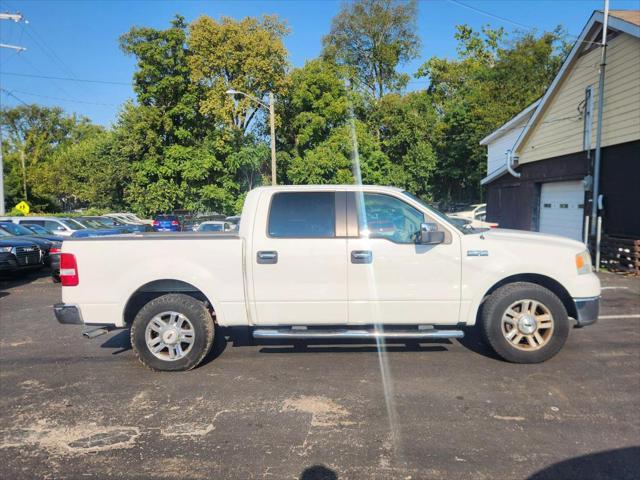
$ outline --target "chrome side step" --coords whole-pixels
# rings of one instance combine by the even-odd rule
[[[374,339],[378,338],[389,339],[436,339],[463,338],[465,333],[461,330],[435,330],[437,329],[391,330],[359,329],[318,329],[290,328],[268,329],[260,328],[253,331],[253,337],[259,339]]]

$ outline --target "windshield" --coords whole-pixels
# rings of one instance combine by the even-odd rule
[[[41,235],[51,235],[52,233],[44,227],[43,227],[39,225],[29,224],[24,226],[27,228],[33,232],[34,232]]]
[[[1,223],[0,227],[15,236],[33,235],[33,232],[26,228],[22,226],[11,223]]]
[[[476,233],[472,228],[465,227],[460,224],[456,222],[452,222],[451,218],[442,212],[441,212],[432,206],[428,204],[418,197],[407,191],[403,191],[403,194],[408,197],[417,202],[435,216],[444,221],[448,224],[454,227],[459,231],[464,234]]]
[[[73,230],[78,230],[85,229],[86,227],[77,221],[70,219],[59,219],[60,223],[61,222],[69,228]]]
[[[112,218],[104,217],[99,217],[97,218],[93,218],[89,219],[90,221],[98,224],[101,226],[110,226],[110,227],[123,225],[123,224],[116,220]]]

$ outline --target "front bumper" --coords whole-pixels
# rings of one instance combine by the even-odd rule
[[[593,324],[597,321],[599,314],[600,297],[580,298],[575,298],[573,299],[576,309],[576,316],[577,326],[581,327]]]
[[[73,324],[80,325],[84,323],[82,320],[79,309],[74,305],[70,305],[62,303],[58,303],[53,306],[54,311],[57,321],[61,324]]]

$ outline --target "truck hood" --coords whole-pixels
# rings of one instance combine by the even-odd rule
[[[552,247],[553,246],[569,248],[578,251],[584,250],[586,247],[584,243],[565,237],[554,235],[521,230],[501,229],[491,229],[480,234],[490,241],[494,240],[498,242],[502,240],[521,243],[526,243],[541,244]]]

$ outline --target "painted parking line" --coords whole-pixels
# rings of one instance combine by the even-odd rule
[[[628,290],[630,288],[626,286],[604,286],[606,287],[601,287],[601,290],[607,290],[620,289],[624,289]]]
[[[626,315],[622,314],[624,315],[604,315],[597,317],[600,319],[621,319],[636,318],[640,318],[640,314],[630,314]]]

